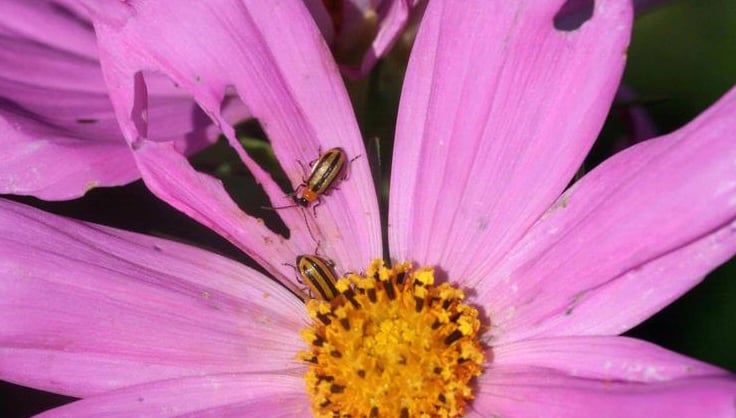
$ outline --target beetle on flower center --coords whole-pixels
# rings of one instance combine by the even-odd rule
[[[297,356],[309,365],[306,381],[314,415],[318,417],[351,416],[445,416],[454,417],[463,415],[469,402],[473,399],[472,380],[481,374],[485,355],[479,340],[481,329],[478,310],[464,303],[464,293],[446,283],[435,286],[433,269],[429,268],[413,269],[408,262],[389,268],[376,259],[363,275],[349,274],[337,281],[334,287],[338,293],[330,298],[315,298],[307,301],[307,309],[314,322],[301,333],[310,348]],[[298,263],[312,269],[311,259],[306,256]]]

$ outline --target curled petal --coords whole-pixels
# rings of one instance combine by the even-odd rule
[[[223,117],[220,106],[224,98],[234,92],[266,130],[276,155],[293,185],[299,185],[305,175],[299,162],[312,161],[321,150],[340,145],[351,158],[364,154],[359,132],[346,94],[335,65],[318,31],[301,2],[222,1],[210,2],[143,1],[122,2],[114,1],[88,1],[99,42],[101,62],[118,118],[126,138],[136,151],[135,157],[147,184],[170,204],[217,231],[259,261],[282,282],[295,289],[292,269],[283,263],[293,261],[296,255],[314,251],[316,241],[320,243],[320,249],[347,270],[358,270],[380,252],[380,235],[377,205],[366,158],[359,158],[350,165],[350,181],[343,182],[318,210],[317,217],[296,207],[277,212],[292,231],[291,239],[286,240],[242,212],[236,215],[237,208],[219,182],[204,174],[195,172],[174,146],[152,142],[148,132],[155,127],[147,119],[148,85],[139,77],[142,70],[151,70],[163,74],[196,100],[219,127],[231,145],[276,206],[293,204],[275,182],[241,147],[230,124]],[[314,240],[306,230],[304,216],[313,224]],[[194,22],[196,30],[181,23]]]
[[[356,47],[355,43],[360,43],[365,31],[366,21],[374,20],[375,34],[368,49],[363,55],[357,66],[345,65],[344,69],[348,75],[355,77],[364,76],[369,73],[378,60],[389,52],[409,23],[413,12],[422,0],[380,0],[376,1],[356,0],[344,0],[343,5],[343,20],[340,31],[336,34],[335,46],[338,50]]]
[[[276,283],[239,264],[211,253],[178,243],[57,217],[13,202],[0,201],[0,334],[0,378],[11,382],[77,397],[83,397],[129,385],[185,376],[196,376],[216,373],[284,370],[298,368],[293,355],[303,346],[297,333],[306,319],[302,303]]]

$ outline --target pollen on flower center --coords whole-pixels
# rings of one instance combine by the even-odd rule
[[[469,401],[473,399],[471,380],[481,374],[484,354],[478,338],[480,323],[476,309],[462,302],[465,293],[445,283],[434,287],[434,271],[430,268],[413,270],[408,262],[392,268],[386,268],[380,260],[375,260],[368,268],[365,275],[350,274],[336,282],[340,295],[329,301],[313,299],[307,302],[307,309],[314,322],[302,333],[309,346],[309,351],[299,353],[299,358],[309,363],[306,382],[314,413],[318,417],[348,416],[353,417],[371,417],[376,416],[399,417],[431,416],[454,417],[462,415]]]

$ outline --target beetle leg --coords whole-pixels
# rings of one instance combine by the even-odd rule
[[[349,177],[350,171],[350,167],[353,162],[359,158],[363,156],[362,155],[358,155],[351,159],[350,159],[345,168],[341,176],[340,180],[343,181],[347,180]]]
[[[313,211],[313,214],[316,219],[316,211],[317,207],[321,205],[322,204],[322,200],[321,197],[318,197],[317,199],[317,203],[312,207]]]

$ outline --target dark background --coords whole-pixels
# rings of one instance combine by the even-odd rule
[[[629,131],[619,112],[632,105],[641,105],[649,112],[660,133],[667,133],[683,125],[711,104],[736,83],[736,3],[732,0],[681,0],[672,2],[637,18],[624,82],[637,93],[637,100],[617,104],[585,168],[590,169],[613,151],[617,139]],[[718,269],[688,294],[627,334],[736,372],[736,261],[731,261]],[[245,262],[249,262],[240,252],[215,234],[166,206],[150,195],[139,181],[124,187],[93,190],[83,198],[68,202],[42,202],[28,198],[18,199],[52,212],[127,229],[191,242]],[[375,163],[377,155],[381,156],[384,180],[390,155],[394,121],[406,50],[400,47],[366,79],[349,85],[366,138],[382,138],[367,143],[369,157]],[[25,417],[71,400],[72,399],[0,382],[0,417]],[[222,146],[198,155],[194,160],[199,169],[219,174],[236,196],[248,190],[249,181]],[[261,142],[245,140],[246,146],[259,149]],[[249,137],[258,136],[255,131],[249,130]]]

